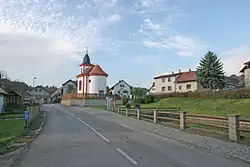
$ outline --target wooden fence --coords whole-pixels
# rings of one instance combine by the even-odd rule
[[[190,114],[182,111],[181,112],[179,108],[159,109],[143,109],[145,108],[137,109],[128,109],[124,107],[119,107],[115,110],[112,111],[116,112],[122,115],[134,117],[138,119],[148,120],[154,122],[152,123],[166,122],[178,125],[181,130],[185,130],[188,126],[195,125],[217,128],[222,129],[228,134],[229,138],[229,140],[234,141],[238,141],[240,137],[240,133],[242,132],[246,133],[250,133],[250,120],[246,119],[240,119],[240,115],[235,114],[231,114],[227,116],[215,116],[196,114]]]
[[[26,122],[25,120],[25,126],[28,126],[33,123],[36,118],[40,115],[40,106],[38,105],[28,105],[30,106],[26,106],[26,111],[30,112],[29,113],[29,118]]]

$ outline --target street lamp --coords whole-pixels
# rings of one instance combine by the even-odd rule
[[[33,89],[34,87],[34,82],[37,78],[38,77],[34,77],[33,80]]]

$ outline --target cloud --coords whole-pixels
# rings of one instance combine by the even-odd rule
[[[122,17],[118,14],[113,14],[115,15],[111,15],[108,19],[113,22],[119,21],[121,18]]]
[[[27,80],[35,75],[39,78],[43,78],[42,84],[53,83],[59,85],[67,78],[75,75],[70,73],[66,67],[72,63],[80,62],[85,50],[85,47],[89,47],[91,52],[97,51],[101,48],[105,48],[114,47],[112,39],[106,37],[107,28],[122,18],[116,10],[117,0],[109,0],[77,1],[76,2],[70,1],[50,0],[46,1],[18,0],[9,0],[7,1],[1,1],[0,16],[0,64],[1,70],[7,71],[11,77]],[[58,75],[58,71],[66,75]]]
[[[206,45],[202,42],[194,38],[192,38],[181,36],[172,36],[168,38],[167,45],[171,47],[177,50],[177,54],[181,56],[193,56],[197,54],[198,53],[202,52],[206,47]]]
[[[166,48],[167,46],[159,42],[148,41],[144,41],[142,42],[144,46],[150,47],[161,48]]]
[[[173,24],[170,20],[166,20],[162,22],[159,21],[157,22],[149,18],[146,18],[141,26],[141,28],[139,31],[144,37],[145,38],[142,42],[143,45],[149,47],[154,47],[158,48],[160,47],[173,50],[177,52],[175,53],[180,56],[194,56],[199,54],[203,52],[203,51],[207,46],[204,42],[195,37],[179,35],[176,31],[171,28]]]
[[[224,52],[221,54],[225,55],[225,59],[224,57],[222,60],[224,67],[224,71],[225,71],[227,75],[235,74],[237,75],[241,74],[238,72],[244,67],[244,63],[250,60],[250,51],[249,47],[244,45],[245,46],[240,46],[236,48]]]

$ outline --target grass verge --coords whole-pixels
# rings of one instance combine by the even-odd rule
[[[35,136],[36,129],[37,130],[40,126],[41,122],[44,121],[44,117],[40,116],[38,116],[28,128],[25,128],[24,125],[24,120],[0,120],[0,155],[10,152],[17,149],[21,147],[23,143],[27,140],[26,137],[31,136],[31,137]]]
[[[240,117],[250,118],[250,114],[249,110],[250,106],[250,99],[201,99],[181,98],[166,98],[154,103],[148,104],[142,104],[141,107],[144,108],[165,108],[180,107],[180,109],[189,113],[202,114],[218,116],[225,116],[228,114],[239,114],[242,116]]]

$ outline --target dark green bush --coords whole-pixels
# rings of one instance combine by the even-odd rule
[[[131,109],[131,105],[132,104],[128,103],[124,106],[126,106],[126,108]]]
[[[128,103],[128,98],[124,96],[123,98],[122,96],[122,104],[125,105]]]
[[[215,91],[197,92],[192,92],[178,93],[166,94],[154,95],[153,94],[154,98],[158,99],[172,97],[178,97],[193,98],[197,98],[222,99],[241,99],[250,98],[250,89],[238,89],[236,90],[223,90]]]
[[[145,96],[144,101],[145,99],[145,104],[153,103],[155,100],[154,101],[154,96],[150,95],[146,95],[148,96]]]

